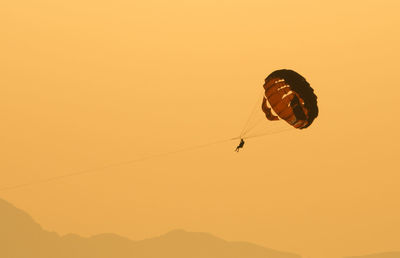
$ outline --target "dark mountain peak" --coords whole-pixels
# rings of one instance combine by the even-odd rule
[[[27,214],[23,211],[17,208],[13,205],[1,199],[0,200],[0,212],[2,215],[2,217],[6,217],[5,216],[9,217],[18,218],[18,219],[33,223],[34,223],[33,219]]]
[[[63,240],[70,241],[81,241],[82,239],[86,239],[76,234],[67,234],[61,237]]]
[[[17,208],[11,204],[1,199],[0,200],[0,227],[2,230],[2,232],[6,232],[10,233],[16,230],[18,230],[27,234],[31,234],[35,232],[40,232],[42,229],[40,225],[33,220],[33,218],[23,211]]]
[[[105,234],[101,234],[95,235],[89,238],[90,242],[91,241],[101,242],[110,243],[131,244],[135,242],[133,241],[128,238],[120,236],[116,234],[108,233],[103,233]]]
[[[181,229],[177,229],[168,232],[165,234],[160,236],[160,238],[165,239],[171,239],[178,240],[185,239],[198,240],[215,241],[222,242],[226,242],[226,241],[222,239],[205,232],[191,232]]]
[[[189,232],[182,229],[174,230],[158,237],[139,241],[131,241],[130,239],[113,234],[101,234],[86,238],[72,233],[61,237],[57,234],[45,231],[26,213],[5,201],[0,199],[0,258],[11,258],[72,258],[133,258],[157,258],[161,257],[168,258],[244,258],[299,258],[299,255],[276,251],[252,244],[243,242],[229,242],[207,233],[197,232]]]
[[[367,255],[360,256],[356,256],[346,257],[347,258],[400,258],[400,252],[384,252],[382,253],[378,253]]]
[[[165,234],[164,234],[165,236],[170,235],[180,235],[188,233],[186,230],[182,229],[175,229],[173,230],[172,230],[168,232]]]

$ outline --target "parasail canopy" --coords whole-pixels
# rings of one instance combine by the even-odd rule
[[[304,77],[292,70],[283,69],[272,72],[265,80],[264,88],[265,92],[262,104],[262,111],[264,112],[267,119],[272,121],[277,120],[284,120],[296,129],[303,129],[309,127],[318,115],[317,97],[314,93],[314,91]]]

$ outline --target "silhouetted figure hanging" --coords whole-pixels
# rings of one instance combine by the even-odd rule
[[[240,149],[243,148],[243,147],[245,143],[243,139],[241,139],[241,140],[235,151],[238,152],[239,152]]]

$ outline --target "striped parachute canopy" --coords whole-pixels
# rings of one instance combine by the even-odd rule
[[[294,71],[283,69],[272,72],[265,80],[264,88],[265,90],[264,98],[262,104],[262,109],[268,120],[284,120],[296,129],[304,129],[311,125],[313,121],[318,115],[317,97],[314,93],[314,91],[304,77]]]

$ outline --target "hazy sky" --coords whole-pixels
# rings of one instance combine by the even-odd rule
[[[305,76],[317,93],[320,114],[311,127],[248,140],[243,151],[238,154],[233,151],[238,142],[232,141],[205,148],[122,166],[100,170],[96,173],[4,192],[0,196],[29,213],[47,229],[63,234],[73,232],[84,236],[104,232],[114,232],[135,240],[155,236],[175,228],[212,233],[225,239],[250,241],[271,248],[298,253],[306,257],[336,257],[386,251],[400,250],[400,178],[398,164],[400,158],[399,115],[400,2],[396,0],[367,1],[305,1],[233,0],[229,1],[191,0],[106,1],[102,0],[36,1],[15,0],[0,2],[0,112],[2,123],[0,130],[0,188],[34,181],[234,137],[240,133],[268,74],[274,70],[284,68],[293,69]]]

